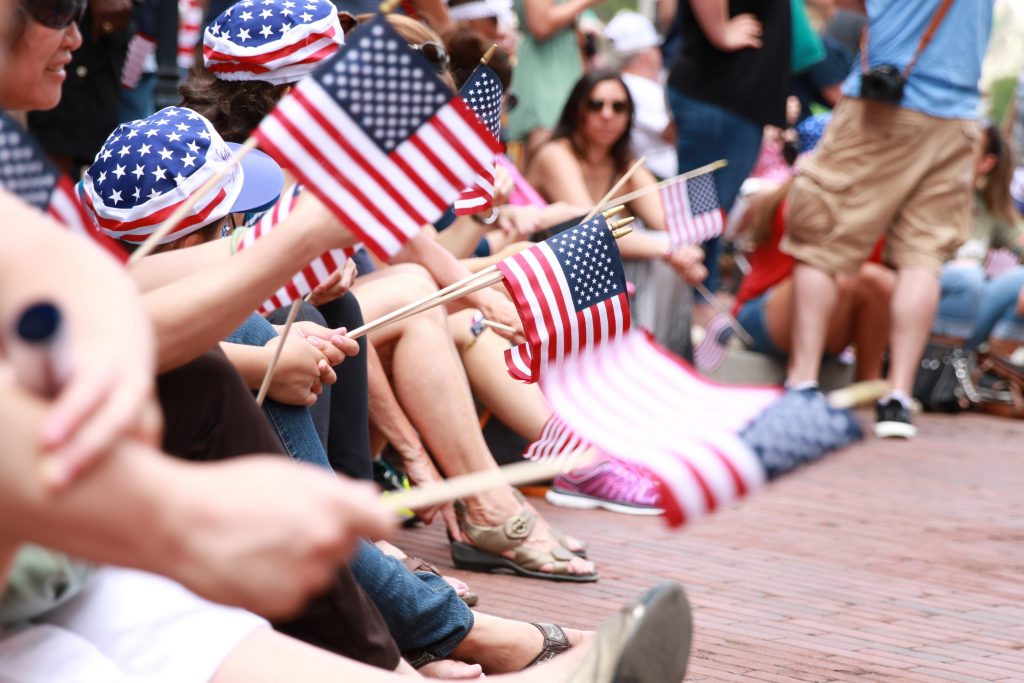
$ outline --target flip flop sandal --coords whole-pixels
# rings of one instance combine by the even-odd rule
[[[440,571],[435,565],[421,558],[414,556],[408,556],[401,560],[404,565],[409,571],[414,573],[421,572],[430,573],[445,579],[444,575]],[[479,596],[476,592],[469,590],[467,585],[467,590],[458,596],[469,607],[475,606],[479,601]]]
[[[567,683],[679,683],[685,676],[692,640],[692,620],[689,603],[679,583],[665,582],[650,591],[637,603],[624,609],[603,623],[578,668]]]
[[[476,526],[466,520],[466,509],[460,500],[454,504],[461,530],[474,544],[455,541],[451,542],[451,556],[455,567],[476,571],[489,572],[507,570],[523,576],[556,581],[577,582],[592,582],[598,579],[597,572],[580,575],[569,573],[569,563],[577,556],[560,545],[547,551],[527,547],[523,544],[532,532],[537,522],[537,516],[527,508],[507,519],[501,526],[493,527]],[[540,571],[545,564],[553,565],[553,571]],[[514,558],[503,557],[502,552],[514,551]]]
[[[531,625],[537,628],[541,633],[543,637],[543,646],[541,651],[525,668],[549,661],[559,655],[567,651],[573,647],[562,627],[556,624],[544,623],[531,623]]]

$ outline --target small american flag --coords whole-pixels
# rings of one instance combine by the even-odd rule
[[[500,262],[498,266],[523,322],[527,342],[506,351],[506,364],[511,376],[528,383],[536,382],[547,367],[620,335],[630,328],[630,320],[625,279],[617,245],[604,216],[598,217],[569,229]]]
[[[316,258],[306,267],[296,274],[260,306],[259,313],[267,314],[304,297],[342,267],[347,259],[354,255],[358,245],[343,249],[333,249]],[[300,185],[293,185],[283,193],[277,204],[265,213],[251,230],[244,235],[238,246],[240,252],[251,246],[261,237],[272,231],[290,214],[302,189]]]
[[[607,455],[645,468],[662,482],[667,520],[675,526],[719,508],[760,487],[766,479],[765,466],[736,433],[776,402],[780,392],[774,388],[720,386],[702,380],[682,361],[658,345],[644,332],[632,332],[587,354],[580,354],[552,368],[542,380],[542,389],[563,426]]]
[[[191,69],[195,62],[196,47],[201,38],[202,23],[205,3],[198,0],[179,0],[178,4],[179,22],[177,60],[179,68],[186,70]]]
[[[568,457],[587,445],[585,441],[576,436],[566,424],[558,416],[553,414],[546,423],[538,440],[530,444],[524,452],[522,457],[536,461],[544,461],[554,458]]]
[[[492,167],[500,145],[469,107],[441,81],[425,58],[410,47],[383,18],[379,16],[350,35],[348,44],[292,90],[254,132],[262,148],[296,175],[312,191],[378,256],[387,260],[425,225],[437,221],[474,177]]]
[[[729,319],[725,315],[719,314],[709,320],[705,327],[705,335],[694,351],[694,363],[701,372],[708,373],[716,371],[724,362],[728,354],[728,345],[735,333]]]
[[[699,244],[723,233],[725,225],[725,216],[719,202],[717,188],[712,171],[693,178],[668,184],[662,187],[660,191],[671,247],[675,249],[688,245]]]
[[[461,96],[493,135],[496,141],[499,138],[503,91],[500,81],[496,73],[486,65],[481,64],[473,72],[460,91]],[[454,210],[457,215],[467,215],[481,212],[492,207],[494,188],[495,165],[493,160],[487,170],[476,177],[472,185],[464,190],[454,204]]]
[[[97,230],[91,219],[80,203],[70,178],[58,172],[46,158],[43,151],[32,137],[7,113],[0,111],[0,186],[36,208],[48,213],[72,232],[87,238],[123,262],[127,260],[127,254],[115,243]]]
[[[208,70],[222,80],[261,80],[277,84],[299,81],[338,50],[344,39],[336,8],[329,0],[241,0],[228,8],[207,27],[203,37],[204,62]]]
[[[991,279],[997,277],[1012,268],[1020,264],[1020,261],[1014,252],[1005,248],[991,249],[987,252],[984,262],[984,270],[987,277]]]

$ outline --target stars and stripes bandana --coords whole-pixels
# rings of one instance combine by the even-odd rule
[[[378,257],[387,260],[426,225],[436,222],[474,177],[490,168],[500,145],[461,98],[450,91],[425,58],[411,48],[383,18],[378,17],[354,30],[345,46],[315,72],[292,89],[254,133],[263,149],[315,193]]]
[[[671,248],[677,249],[683,246],[699,244],[722,234],[725,226],[725,214],[719,203],[718,194],[713,172],[708,172],[694,178],[668,184],[662,187],[660,191]]]
[[[243,0],[231,6],[206,28],[203,38],[204,63],[209,71],[221,80],[255,80],[278,84],[297,82],[315,70],[320,63],[334,54],[344,42],[344,36],[334,4],[327,0]]]
[[[618,248],[606,220],[600,216],[578,225],[503,260],[498,266],[522,320],[527,341],[505,352],[506,365],[511,376],[527,383],[537,382],[547,367],[621,335],[630,328],[630,319],[625,280]]]
[[[184,202],[232,159],[232,152],[208,120],[192,110],[169,106],[144,119],[119,125],[104,144],[83,180],[85,202],[100,229],[107,235],[132,243],[141,243]],[[221,180],[219,188],[203,196],[174,230],[160,242],[165,244],[181,238],[208,224],[221,219],[228,214],[242,187],[243,173],[240,165],[234,165]]]
[[[474,71],[460,90],[460,94],[469,106],[496,139],[499,140],[503,93],[500,80],[495,72],[486,65],[481,64]],[[462,192],[453,205],[456,215],[467,215],[481,212],[491,208],[494,194],[495,166],[493,160],[485,172],[477,175],[472,184]]]
[[[644,467],[661,481],[667,522],[678,525],[726,505],[763,485],[767,478],[765,465],[737,433],[778,401],[779,391],[775,388],[719,386],[702,380],[680,359],[656,344],[646,332],[632,332],[587,354],[581,354],[551,368],[542,381],[542,390],[562,423],[575,435],[612,457]]]
[[[79,201],[70,178],[58,172],[46,158],[44,152],[32,137],[8,113],[0,111],[0,186],[35,208],[48,213],[72,232],[88,239],[106,250],[123,263],[128,255],[114,242],[98,231]]]
[[[314,259],[311,263],[296,274],[261,305],[258,312],[264,315],[304,297],[342,267],[347,259],[352,258],[359,245],[343,249],[333,249]],[[282,223],[291,212],[302,189],[300,185],[293,185],[283,193],[277,204],[265,213],[243,237],[238,246],[239,252],[252,246],[259,239],[269,233]]]

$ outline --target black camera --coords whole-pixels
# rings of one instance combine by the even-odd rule
[[[905,82],[905,76],[896,66],[884,64],[872,68],[862,74],[860,96],[863,98],[891,104],[898,104],[902,101]]]

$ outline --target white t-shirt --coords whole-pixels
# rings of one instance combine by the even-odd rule
[[[632,74],[623,73],[622,77],[630,93],[635,107],[632,136],[633,151],[638,156],[643,155],[647,157],[646,165],[650,171],[661,178],[668,178],[678,174],[678,159],[675,147],[662,139],[661,135],[671,121],[667,106],[664,85],[656,81]]]

